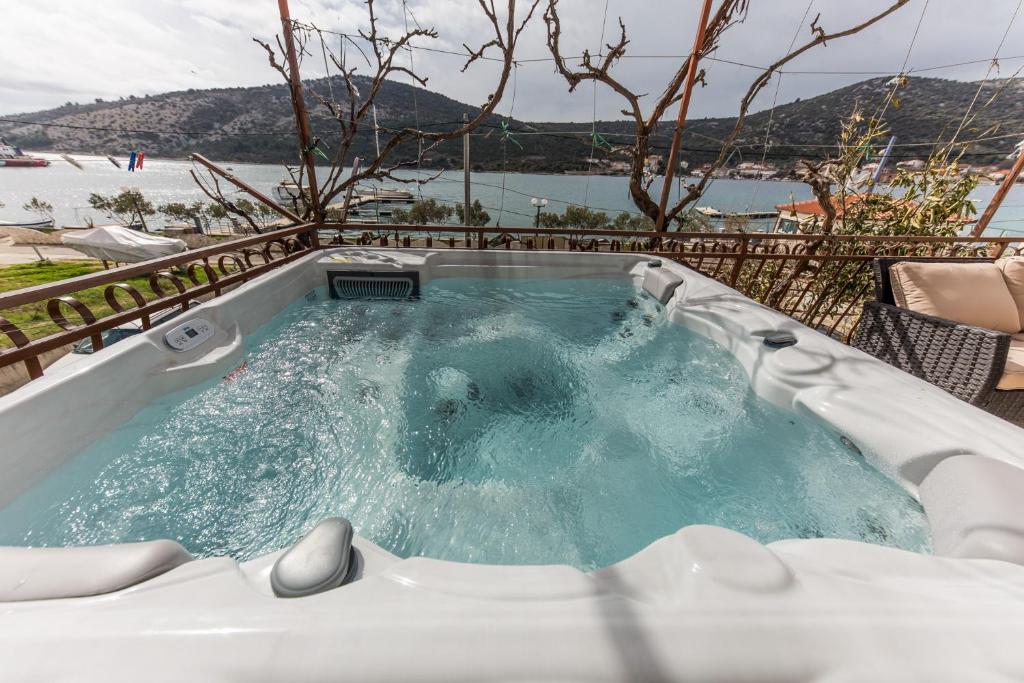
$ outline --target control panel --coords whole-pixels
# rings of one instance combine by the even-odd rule
[[[176,351],[181,352],[193,349],[214,336],[215,330],[213,324],[204,319],[198,318],[178,325],[165,334],[165,340],[169,347]]]

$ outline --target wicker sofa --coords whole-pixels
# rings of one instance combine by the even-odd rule
[[[851,340],[852,346],[943,389],[963,400],[1020,426],[1024,426],[1024,390],[996,389],[1005,371],[1012,342],[1023,336],[968,325],[896,306],[890,270],[895,264],[908,261],[972,262],[968,259],[879,258],[872,262],[877,300],[865,303],[863,315]]]

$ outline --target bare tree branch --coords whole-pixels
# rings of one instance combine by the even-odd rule
[[[699,60],[717,49],[723,33],[746,18],[750,0],[724,0],[709,21],[705,31],[703,46],[699,54],[686,56],[646,115],[641,106],[641,95],[634,92],[612,74],[612,68],[625,54],[629,42],[624,24],[619,19],[620,35],[616,44],[605,45],[607,52],[597,64],[589,51],[584,51],[579,68],[571,68],[561,52],[561,22],[558,12],[558,0],[549,0],[543,16],[547,27],[547,43],[555,62],[556,70],[566,81],[571,93],[582,81],[589,80],[604,84],[618,94],[626,103],[623,113],[634,122],[635,141],[628,149],[631,157],[629,188],[631,198],[639,210],[654,220],[658,218],[659,207],[649,194],[650,179],[645,178],[645,163],[650,153],[650,139],[669,106],[679,100],[691,59]],[[910,0],[895,0],[889,7],[857,25],[834,33],[827,33],[818,23],[820,16],[811,25],[812,38],[773,63],[755,79],[741,101],[735,126],[724,141],[716,160],[696,184],[690,185],[682,199],[666,211],[666,224],[681,214],[686,207],[700,197],[711,177],[731,156],[753,99],[767,84],[773,75],[792,60],[819,45],[860,32],[891,14]],[[704,75],[701,71],[700,82],[704,83]]]
[[[249,225],[253,232],[259,234],[263,233],[261,229],[250,215],[236,204],[224,196],[223,192],[220,187],[218,179],[212,173],[208,172],[209,181],[205,181],[195,169],[190,169],[189,172],[193,179],[206,196],[221,206],[229,213],[243,218]]]
[[[457,139],[479,127],[493,114],[504,93],[515,64],[514,57],[520,35],[535,12],[540,0],[530,0],[526,17],[516,22],[516,0],[507,0],[502,13],[498,12],[494,0],[476,0],[490,28],[477,49],[465,45],[467,59],[461,71],[496,50],[501,66],[494,89],[470,120],[462,125],[448,130],[426,130],[412,126],[389,129],[373,126],[372,118],[374,105],[386,80],[399,75],[423,87],[428,81],[401,58],[415,48],[413,42],[418,39],[433,40],[439,36],[433,28],[412,28],[395,37],[383,35],[375,7],[375,0],[366,0],[368,23],[357,34],[370,47],[364,52],[349,35],[342,38],[360,50],[368,68],[367,82],[357,82],[357,68],[329,49],[321,31],[315,26],[293,22],[293,30],[304,36],[303,45],[311,35],[319,37],[321,48],[343,84],[345,93],[338,101],[307,84],[306,90],[337,125],[337,147],[331,151],[331,167],[319,189],[321,202],[325,206],[356,183],[371,179],[388,179],[400,182],[428,182],[438,176],[422,179],[406,179],[393,175],[400,169],[417,166],[422,157],[434,151],[443,141]],[[367,131],[387,137],[381,141],[379,157],[368,159],[356,175],[344,175],[345,165],[351,161],[358,136]],[[280,39],[277,50],[264,41],[257,40],[267,54],[270,66],[287,80],[288,74]],[[412,142],[424,144],[414,160],[392,161],[398,149]]]

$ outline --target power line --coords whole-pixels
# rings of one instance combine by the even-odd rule
[[[196,136],[248,137],[290,137],[294,135],[293,131],[244,132],[137,129],[33,121],[7,118],[0,118],[0,122],[47,127],[53,127],[116,133],[174,135],[183,137]],[[517,136],[544,136],[586,143],[590,131],[549,131],[530,129],[509,129]],[[802,153],[794,151],[767,151],[763,143],[735,143],[733,148],[754,151],[765,149],[765,156],[772,158],[788,158],[801,157]],[[837,144],[775,143],[768,146],[783,150],[788,149],[820,150],[837,149]],[[1006,134],[981,137],[959,143],[967,148],[976,143],[1024,137],[1024,131]],[[719,149],[684,146],[680,150],[700,154],[718,154]],[[920,147],[930,147],[943,144],[939,142],[899,143],[893,147],[905,148]],[[962,157],[990,157],[999,153],[994,152],[965,152]],[[460,124],[459,120],[421,124],[421,128]],[[602,133],[604,137],[634,138],[634,133]],[[376,132],[371,127],[356,130],[356,135],[372,135]],[[500,125],[484,123],[481,127],[502,130]],[[903,159],[916,158],[916,155],[893,155],[892,158]],[[665,150],[667,145],[652,144],[650,149]],[[491,133],[473,133],[474,137],[489,137]],[[651,138],[668,138],[668,134],[652,134]],[[390,132],[395,129],[381,127],[380,129]]]
[[[8,118],[0,118],[0,122],[21,125],[28,125],[96,131],[101,132],[193,136],[256,137],[293,136],[295,131],[252,131],[240,132],[220,130],[202,131],[191,130],[139,129],[36,121]],[[518,136],[574,136],[570,139],[578,140],[577,136],[589,136],[591,131],[579,130],[557,131],[524,128],[510,130]],[[976,138],[959,144],[968,145],[983,142],[1013,138],[1018,139],[1024,136],[1024,131]],[[772,146],[808,149],[834,149],[836,144],[776,143]],[[942,143],[928,142],[898,143],[893,147],[926,147]],[[422,128],[462,124],[455,120],[420,124]],[[604,137],[619,137],[634,138],[635,134],[629,133],[601,132]],[[755,149],[762,146],[754,143],[741,143],[734,146]],[[501,129],[500,125],[484,123],[480,126],[497,130]],[[372,128],[362,128],[356,134],[370,134],[374,132]],[[718,151],[713,149],[689,148],[688,151],[709,152]],[[654,133],[648,137],[669,139],[670,135]],[[391,132],[397,129],[381,125],[380,130]],[[486,137],[490,134],[475,133],[474,136]],[[699,135],[696,131],[692,135]]]
[[[993,68],[997,68],[999,54],[1021,9],[1024,4],[1024,0],[1019,0],[1016,7],[996,48],[984,78],[979,82],[978,87],[961,120],[953,136],[954,141],[971,119],[971,113],[981,94],[992,72]]]
[[[639,216],[646,215],[639,211],[621,208],[617,209],[595,206],[585,205],[590,209],[612,213],[626,213]],[[574,206],[579,205],[577,201],[556,197],[546,196],[547,199],[554,202]],[[496,189],[501,189],[500,185],[471,180],[471,185]],[[535,195],[510,188],[506,188],[507,192],[525,197],[533,198]],[[455,183],[460,183],[463,181],[441,177],[436,181]],[[526,216],[532,219],[535,216]],[[511,210],[506,209],[506,212],[511,212]]]
[[[906,69],[906,64],[899,70],[888,69],[870,70],[776,70],[776,73],[799,75],[873,75],[877,76],[919,73],[956,68],[977,64],[985,64],[991,62],[991,57],[918,68]],[[403,49],[415,50],[468,58],[469,53],[409,43]],[[625,54],[620,59],[678,60],[687,58],[689,54]],[[726,58],[708,56],[701,60],[723,63],[761,71],[769,70],[767,65],[759,65]],[[354,40],[368,40],[365,36],[317,28],[311,25],[293,21],[295,26],[308,30],[318,30],[324,33],[345,37]],[[552,57],[525,57],[513,59],[517,64],[552,63],[556,60]],[[999,61],[1024,60],[1024,55],[1004,57]],[[504,62],[502,58],[486,56],[477,58],[487,61]],[[570,57],[567,61],[582,61],[582,57]]]
[[[544,135],[554,134],[559,135],[590,136],[590,130],[542,130],[531,128],[523,128],[510,131],[519,136]],[[962,143],[966,145],[989,141],[1024,137],[1024,131],[974,138]],[[776,143],[772,146],[779,146],[809,148],[836,148],[838,143]],[[935,145],[937,142],[896,143],[893,147],[923,147]],[[634,138],[636,133],[600,132],[605,137],[619,137]],[[672,135],[665,133],[652,133],[647,137],[670,139]],[[482,123],[481,127],[500,129],[501,127],[494,124]],[[753,143],[742,143],[734,146],[751,147],[761,146]],[[701,135],[715,142],[725,142],[717,138]],[[473,135],[486,137],[490,134],[474,133]],[[692,135],[699,135],[696,131]]]
[[[260,136],[294,136],[294,131],[268,132],[234,132],[221,130],[211,131],[185,130],[163,130],[123,128],[34,121],[9,118],[0,118],[0,122],[21,125],[31,125],[103,132],[144,134],[172,135],[197,137],[214,135],[221,136],[249,137]]]
[[[19,125],[28,125],[104,132],[141,134],[174,135],[185,137],[218,136],[234,137],[281,136],[291,137],[295,135],[295,130],[283,131],[272,131],[258,132],[254,131],[242,132],[227,131],[223,129],[203,131],[196,130],[140,129],[86,125],[36,121],[8,118],[0,118],[0,123],[9,123]],[[462,122],[455,120],[422,124],[422,128],[449,125],[454,125]],[[375,131],[371,128],[363,128],[356,131],[356,134],[371,134]],[[395,130],[381,126],[380,130],[390,131]]]
[[[839,144],[799,144],[777,143],[766,146],[762,143],[739,143],[732,146],[736,149],[744,149],[751,151],[766,148],[765,156],[777,158],[790,158],[803,156],[803,153],[782,151],[776,152],[766,151],[771,147],[784,149],[788,148],[809,149],[837,149]],[[590,133],[586,131],[557,131],[515,130],[516,136],[544,136],[564,139],[587,144],[586,136]],[[1011,138],[1019,139],[1024,133],[1015,133],[1002,135],[982,137],[959,143],[967,147],[978,142]],[[689,147],[684,145],[680,150],[697,153],[717,154],[721,150],[714,148]],[[906,143],[893,147],[932,147],[942,143],[930,142]],[[963,157],[982,156],[989,157],[1000,153],[994,152],[966,152]],[[619,133],[601,133],[607,137],[621,137],[634,138],[635,134]],[[917,155],[891,155],[891,158],[902,159],[917,158]],[[667,145],[650,144],[650,148],[656,150],[668,149]],[[489,134],[477,133],[471,135],[488,138]],[[492,124],[482,124],[483,127],[498,128]],[[653,135],[649,137],[667,138],[667,135]]]

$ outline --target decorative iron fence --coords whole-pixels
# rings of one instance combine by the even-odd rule
[[[1021,252],[1022,244],[1015,238],[976,238],[900,236],[801,235],[754,233],[670,233],[528,228],[453,228],[449,226],[306,224],[57,282],[0,294],[0,340],[8,348],[0,350],[0,368],[23,362],[30,379],[43,375],[39,356],[90,337],[94,350],[103,348],[105,331],[132,322],[148,330],[153,316],[169,309],[186,309],[194,302],[212,296],[291,261],[314,249],[343,245],[358,245],[399,248],[559,250],[644,253],[677,261],[825,333],[845,340],[856,326],[864,300],[873,297],[870,263],[876,256],[910,256],[928,258],[966,257],[987,260]],[[30,306],[44,307],[49,329],[38,335],[13,324],[4,313]],[[104,311],[95,311],[81,301],[81,292],[102,287]]]
[[[1024,245],[1018,237],[986,238],[917,236],[803,235],[766,233],[650,232],[523,228],[502,229],[496,228],[453,229],[403,225],[399,226],[372,226],[377,232],[352,233],[360,226],[332,226],[340,229],[334,244],[356,244],[408,248],[412,247],[640,252],[672,259],[732,287],[755,300],[783,312],[813,328],[846,341],[856,325],[865,299],[873,298],[871,259],[880,256],[903,256],[923,258],[976,258],[990,261],[1005,255],[1019,255]]]
[[[0,294],[0,340],[7,348],[0,352],[0,368],[23,362],[29,378],[36,379],[44,374],[39,356],[87,338],[91,339],[93,351],[104,347],[103,332],[135,321],[144,329],[149,329],[153,316],[174,308],[184,310],[197,301],[222,294],[225,290],[294,260],[316,245],[314,225],[302,225],[261,235],[235,240],[166,257]],[[9,312],[43,305],[49,321],[41,335],[12,323]],[[101,288],[107,314],[103,315],[81,301],[80,292]],[[60,331],[50,332],[55,327]]]

